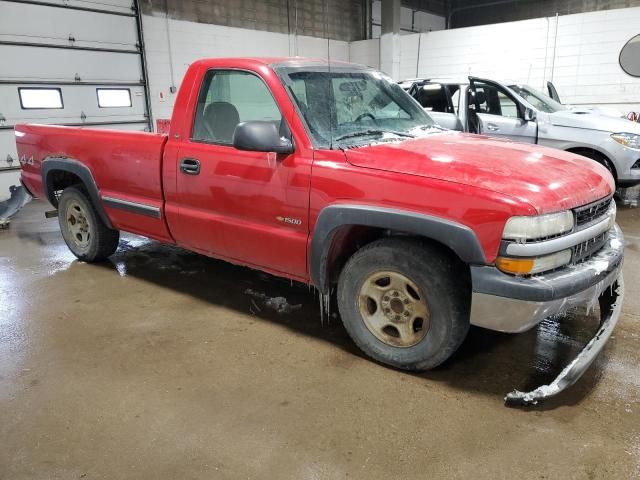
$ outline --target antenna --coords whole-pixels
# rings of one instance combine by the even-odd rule
[[[288,49],[288,56],[291,57],[291,36],[290,15],[290,9],[289,0],[287,0],[286,6],[287,18],[287,29]]]
[[[291,23],[290,0],[287,0],[287,24],[288,38],[289,56],[293,56],[298,56],[298,0],[295,0],[294,9],[294,29],[292,35]],[[292,54],[292,44],[293,46],[293,55]]]
[[[416,68],[416,73],[415,77],[418,78],[419,76],[420,57],[421,47],[421,43],[422,33],[418,33],[418,47],[417,51]]]
[[[334,125],[335,107],[334,109],[335,96],[332,91],[333,87],[333,84],[331,76],[331,65],[330,48],[329,25],[329,0],[325,0],[325,35],[327,39],[327,54],[328,82],[328,88],[332,98],[329,98],[330,108],[329,134],[330,138],[330,150],[333,150],[333,133]]]

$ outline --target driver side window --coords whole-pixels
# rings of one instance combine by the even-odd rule
[[[256,120],[271,121],[280,129],[282,116],[277,105],[265,83],[256,75],[248,72],[236,70],[211,70],[205,74],[199,96],[193,126],[192,139],[198,141],[230,145],[237,125],[242,122]]]
[[[474,82],[475,90],[475,100],[476,112],[480,114],[488,114],[512,118],[519,118],[517,103],[509,97],[503,90],[494,85],[480,82]]]

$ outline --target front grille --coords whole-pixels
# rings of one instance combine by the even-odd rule
[[[597,236],[581,243],[572,248],[572,263],[575,264],[583,262],[587,260],[600,250],[606,243],[608,236],[608,232],[605,232]]]
[[[598,220],[606,215],[613,200],[610,197],[585,206],[576,208],[575,210],[576,220],[576,227],[580,228]]]

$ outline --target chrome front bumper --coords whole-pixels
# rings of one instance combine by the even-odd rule
[[[532,404],[556,394],[575,383],[589,366],[605,345],[619,318],[623,297],[622,269],[624,254],[624,239],[621,231],[617,225],[610,230],[606,245],[587,261],[547,274],[527,278],[507,275],[490,266],[471,266],[473,293],[470,321],[473,325],[504,332],[516,333],[530,329],[549,316],[580,306],[594,307],[597,301],[600,305],[601,319],[600,329],[579,355],[569,364],[551,384],[540,387],[530,392],[513,391],[504,399],[509,404]]]
[[[516,389],[505,396],[505,404],[509,406],[519,406],[534,405],[543,400],[556,395],[572,385],[581,377],[604,347],[612,333],[619,319],[624,296],[624,286],[623,277],[621,274],[612,286],[599,297],[601,321],[599,330],[583,349],[562,371],[549,385],[543,385],[529,392],[523,392]]]
[[[530,329],[549,316],[566,311],[577,306],[593,306],[603,292],[615,282],[622,269],[624,253],[624,239],[620,228],[616,225],[610,230],[607,242],[601,250],[585,262],[550,273],[528,277],[520,277],[504,274],[494,267],[488,266],[471,266],[473,292],[470,321],[474,325],[503,332],[518,333]]]

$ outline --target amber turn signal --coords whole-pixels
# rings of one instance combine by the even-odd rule
[[[496,261],[496,265],[502,272],[518,275],[525,275],[530,273],[533,268],[534,264],[534,258],[517,258],[497,257]]]
[[[503,272],[516,275],[531,275],[556,269],[571,262],[572,252],[568,249],[545,256],[530,258],[519,258],[497,257],[496,262],[496,266]]]

